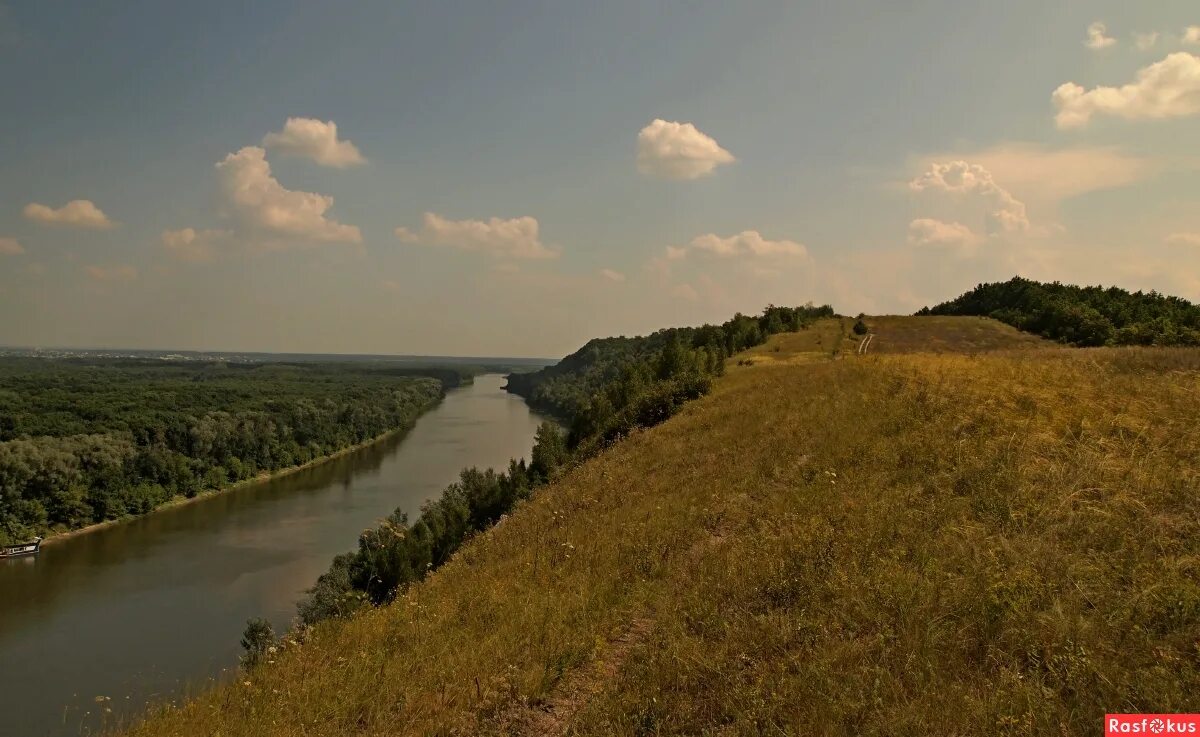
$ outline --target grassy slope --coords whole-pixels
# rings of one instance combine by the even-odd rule
[[[867,319],[870,329],[878,335],[869,350],[880,353],[942,352],[963,353],[1002,350],[1014,350],[1052,347],[1056,344],[992,319],[983,317],[960,317],[926,316],[918,320],[905,316],[883,316]]]
[[[1096,734],[1103,712],[1200,710],[1200,503],[1196,494],[1200,453],[1200,352],[1193,350],[1048,350],[936,356],[923,354],[853,356],[846,324],[832,320],[756,349],[754,366],[733,365],[711,394],[657,428],[636,435],[554,484],[388,608],[320,627],[304,646],[286,646],[271,665],[132,730],[139,735],[546,734]],[[950,349],[954,331],[917,317],[874,322],[880,349],[902,332],[934,331]],[[829,361],[832,346],[844,348],[845,360]]]

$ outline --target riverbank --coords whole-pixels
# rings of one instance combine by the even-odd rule
[[[979,351],[966,330],[959,356],[940,323],[905,317],[944,353],[899,354],[882,320],[877,353],[829,361],[839,333],[821,328],[780,336],[734,360],[710,392],[658,426],[629,436],[550,483],[488,532],[471,538],[448,563],[387,606],[317,625],[303,642],[285,641],[269,662],[180,706],[156,711],[127,733],[137,737],[478,734],[756,734],[766,731],[832,734],[1095,734],[1096,716],[1115,703],[1130,711],[1194,711],[1200,666],[1194,656],[1200,597],[1193,581],[1198,522],[1195,497],[1179,479],[1195,472],[1200,436],[1187,432],[1200,410],[1197,350],[1134,349]]]
[[[127,516],[95,523],[78,529],[47,533],[42,542],[43,547],[52,544],[147,517],[157,513],[209,499],[288,476],[329,462],[355,452],[362,450],[399,435],[408,433],[421,416],[440,405],[443,400],[439,399],[425,407],[407,426],[387,431],[367,441],[356,444],[298,465],[259,474],[254,477],[242,480],[221,488],[201,492],[192,497],[176,496],[144,514]]]
[[[243,650],[237,642],[250,617],[264,617],[282,632],[296,614],[296,604],[337,555],[357,548],[359,536],[399,508],[415,515],[466,467],[504,468],[511,458],[527,456],[542,420],[518,398],[501,391],[502,377],[492,373],[450,392],[406,433],[398,433],[298,472],[238,488],[237,493],[206,496],[208,503],[183,505],[162,514],[150,514],[46,548],[40,558],[0,563],[0,661],[9,677],[0,676],[0,733],[60,737],[107,733],[121,720],[131,720],[152,704],[175,702],[229,680]],[[98,709],[96,696],[108,697]]]

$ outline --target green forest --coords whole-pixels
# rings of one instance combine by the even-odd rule
[[[568,465],[582,461],[636,428],[650,427],[672,416],[683,403],[707,393],[712,377],[723,374],[725,358],[764,342],[772,334],[805,329],[814,319],[835,315],[831,306],[793,308],[769,306],[758,316],[737,315],[723,324],[662,330],[646,337],[595,339],[557,364],[533,373],[509,375],[508,389],[527,398],[531,406],[559,417],[570,429],[565,433],[554,423],[545,423],[538,431],[529,462],[513,460],[503,472],[466,468],[438,499],[424,505],[415,523],[399,508],[377,528],[362,533],[356,550],[337,557],[297,608],[305,625],[347,614],[364,605],[387,603],[401,590],[444,563],[472,534],[488,528]],[[271,639],[262,635],[265,622],[253,619],[247,632],[247,662],[252,664]]]
[[[357,364],[182,362],[155,360],[7,358],[0,360],[0,541],[15,541],[147,512],[175,497],[191,497],[263,474],[298,466],[407,426],[442,398],[445,388],[471,379],[464,369],[416,369]]]
[[[769,306],[758,316],[737,315],[720,325],[664,329],[647,336],[594,339],[558,363],[535,372],[509,375],[507,389],[521,396],[535,409],[568,420],[577,440],[593,435],[613,416],[632,404],[633,399],[646,393],[655,382],[667,376],[704,376],[721,374],[726,358],[765,341],[770,334],[799,330],[817,318],[834,316],[833,308],[828,305],[818,307],[810,305],[794,308]]]
[[[1082,287],[1055,282],[1045,283],[1015,277],[1007,282],[985,283],[953,300],[919,310],[918,315],[985,316],[1004,322],[1021,330],[1064,343],[1079,346],[1193,346],[1200,345],[1200,307],[1180,298],[1153,292],[1132,292],[1116,287]]]

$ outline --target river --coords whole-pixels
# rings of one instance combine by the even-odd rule
[[[139,713],[148,702],[176,698],[232,671],[241,651],[239,639],[248,617],[265,616],[282,632],[294,616],[296,602],[336,554],[354,548],[359,533],[400,506],[414,518],[424,500],[436,497],[464,466],[505,467],[511,457],[527,457],[540,420],[519,397],[503,392],[503,376],[485,374],[469,386],[451,390],[441,404],[421,417],[411,431],[308,469],[45,545],[37,559],[0,561],[0,736],[85,735],[116,719]]]

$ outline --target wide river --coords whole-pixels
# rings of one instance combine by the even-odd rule
[[[136,520],[46,544],[37,559],[0,561],[0,736],[87,735],[106,722],[141,711],[147,702],[171,699],[231,673],[241,651],[239,639],[248,617],[269,617],[277,631],[285,630],[295,613],[295,603],[337,554],[355,548],[359,533],[400,506],[414,517],[424,501],[438,496],[464,466],[503,467],[512,458],[527,457],[540,419],[518,397],[502,391],[502,375],[477,376],[473,385],[449,391],[441,404],[420,418],[410,432],[306,470],[157,512]]]

